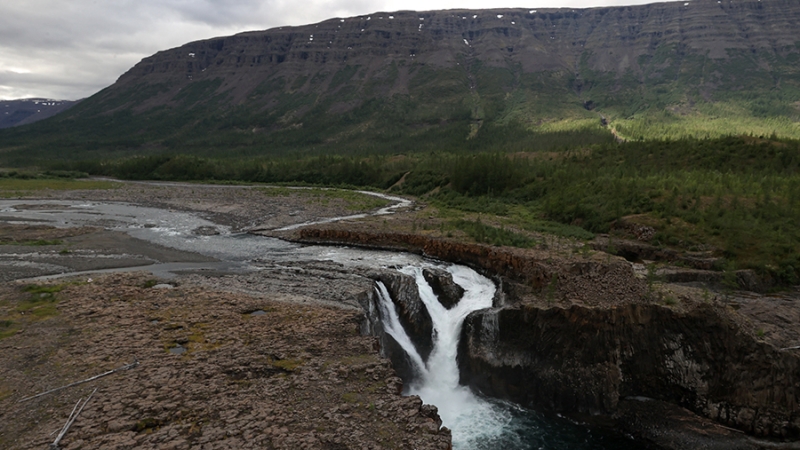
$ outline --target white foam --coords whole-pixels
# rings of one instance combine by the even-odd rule
[[[420,396],[425,403],[436,405],[443,422],[452,431],[453,449],[473,448],[477,441],[503,434],[511,419],[510,413],[476,396],[467,387],[459,385],[459,374],[456,359],[459,338],[463,321],[471,311],[491,307],[495,287],[492,282],[469,268],[453,265],[445,268],[453,276],[453,281],[464,289],[464,295],[457,305],[448,310],[438,300],[422,274],[422,267],[417,265],[404,267],[401,272],[414,277],[418,286],[419,294],[431,317],[434,330],[434,347],[427,361],[423,361],[403,329],[399,325],[396,311],[388,292],[382,284],[378,285],[382,313],[388,321],[384,326],[407,353],[419,377],[409,387],[409,394]]]

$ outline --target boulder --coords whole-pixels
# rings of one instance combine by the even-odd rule
[[[431,268],[427,268],[422,271],[423,276],[430,286],[440,302],[445,308],[450,309],[456,305],[461,299],[464,293],[464,289],[453,281],[452,274],[444,270]]]

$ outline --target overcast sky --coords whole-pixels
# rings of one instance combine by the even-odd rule
[[[252,30],[261,30],[280,26],[309,24],[335,17],[348,17],[380,11],[452,9],[456,8],[475,9],[513,7],[531,8],[558,7],[588,7],[653,3],[652,0],[8,0],[7,0],[0,2],[0,100],[34,97],[74,100],[87,97],[112,83],[123,73],[143,58],[161,50],[176,47],[191,41]]]

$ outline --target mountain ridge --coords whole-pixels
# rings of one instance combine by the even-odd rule
[[[151,148],[169,151],[216,151],[223,147],[246,148],[251,152],[319,151],[331,147],[391,152],[408,146],[409,138],[429,140],[439,147],[509,150],[492,133],[528,140],[532,134],[583,133],[579,143],[603,142],[616,136],[630,139],[716,136],[743,133],[800,138],[800,41],[794,24],[800,23],[800,3],[784,0],[697,0],[634,6],[589,8],[404,11],[331,19],[315,24],[247,32],[193,42],[146,57],[109,86],[52,124],[51,130],[98,142],[99,148]],[[111,127],[119,137],[107,140],[94,131]],[[487,134],[486,143],[468,142]]]
[[[0,100],[0,129],[29,124],[51,117],[70,108],[80,100],[75,101],[40,98],[24,98],[26,99],[6,100]]]

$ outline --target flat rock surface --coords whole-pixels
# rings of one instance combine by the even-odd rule
[[[149,265],[158,262],[164,263],[175,262],[210,262],[214,259],[197,254],[156,245],[134,238],[123,232],[106,230],[96,227],[64,228],[55,228],[50,226],[0,222],[0,282],[60,273]]]
[[[96,393],[61,442],[62,448],[215,448],[415,448],[419,449],[450,448],[449,431],[441,430],[417,397],[400,397],[401,383],[388,363],[377,355],[374,338],[359,335],[361,315],[358,311],[285,302],[284,294],[274,293],[257,298],[245,294],[215,291],[178,280],[173,289],[153,289],[145,273],[107,274],[92,279],[63,279],[41,285],[61,289],[50,296],[33,301],[39,305],[20,315],[18,307],[32,301],[22,282],[0,285],[0,314],[23,326],[0,343],[0,447],[11,449],[45,448],[65,423],[75,403],[96,388]],[[138,367],[22,403],[19,399],[123,366],[138,358]],[[178,345],[187,350],[180,355],[169,351]],[[45,315],[47,305],[56,306]]]

